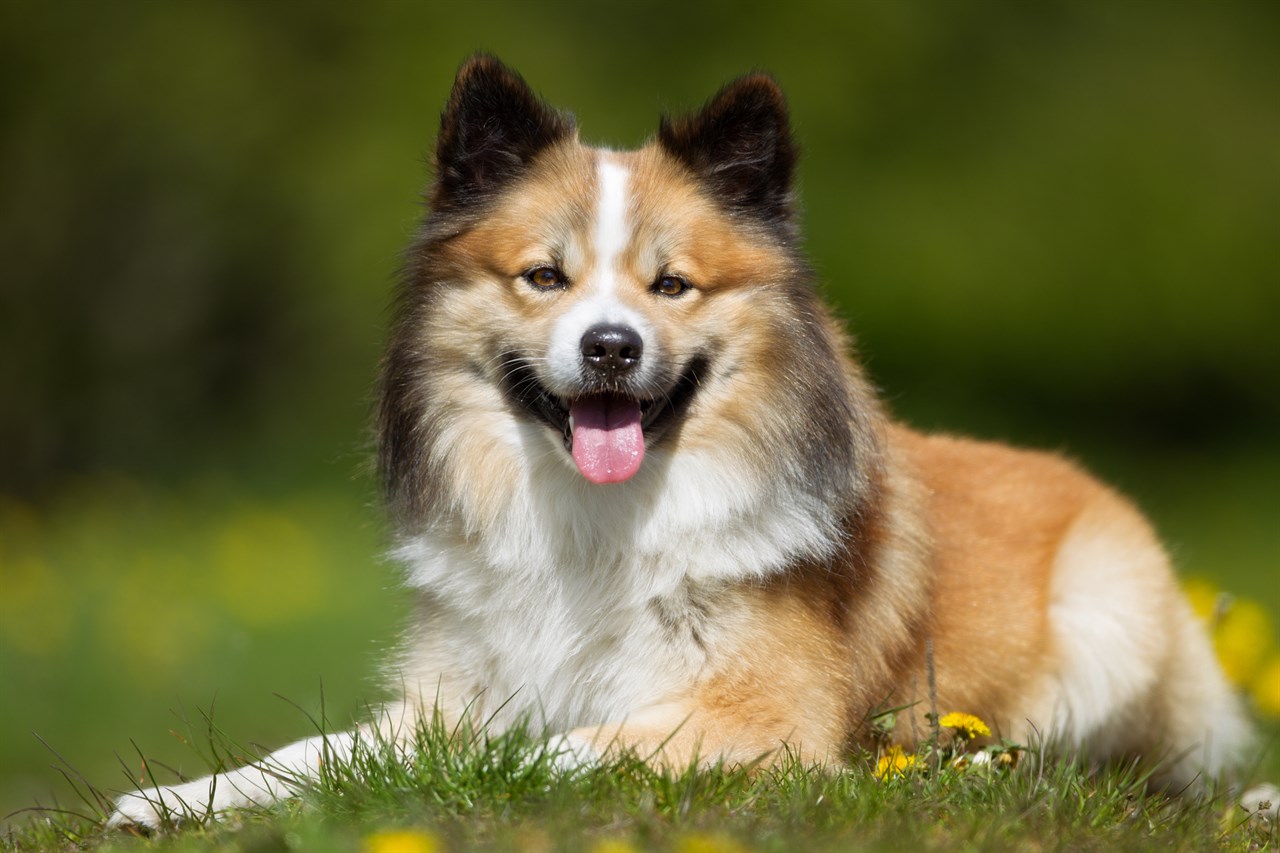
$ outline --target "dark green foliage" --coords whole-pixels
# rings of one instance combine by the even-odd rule
[[[756,67],[774,72],[788,95],[802,156],[801,189],[812,256],[898,409],[928,423],[1065,443],[1082,434],[1138,445],[1160,440],[1226,441],[1274,433],[1280,418],[1273,322],[1280,313],[1280,255],[1274,248],[1280,193],[1279,16],[1274,3],[918,2],[751,4],[620,3],[339,4],[49,3],[14,0],[0,10],[5,122],[0,138],[0,246],[5,263],[0,298],[0,444],[23,452],[0,454],[0,482],[44,491],[60,476],[116,466],[155,471],[273,429],[347,441],[359,429],[398,252],[410,233],[439,116],[459,61],[480,47],[498,53],[554,104],[575,111],[586,140],[630,147],[657,131],[659,112],[692,109],[729,79]]]

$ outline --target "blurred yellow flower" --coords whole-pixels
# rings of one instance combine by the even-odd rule
[[[1251,683],[1255,685],[1251,691],[1260,710],[1271,707],[1274,694],[1266,694],[1270,678],[1279,678],[1263,662],[1275,655],[1276,643],[1272,619],[1266,609],[1254,600],[1234,598],[1223,592],[1208,579],[1192,578],[1183,582],[1183,589],[1196,615],[1208,624],[1218,660],[1229,680],[1237,687],[1247,689]],[[1280,710],[1271,713],[1280,715]]]
[[[904,753],[901,747],[895,745],[886,750],[878,759],[875,771],[876,778],[882,780],[892,775],[903,775],[917,764],[917,755]]]
[[[1214,620],[1223,597],[1222,591],[1210,580],[1198,577],[1186,579],[1183,583],[1183,590],[1195,614],[1203,621],[1211,624]]]
[[[604,839],[596,843],[591,849],[591,853],[638,853],[638,849],[627,841],[620,839]]]
[[[686,835],[677,842],[675,849],[678,853],[747,853],[748,848],[736,840],[723,834],[696,833],[690,835]]]
[[[1214,643],[1218,658],[1228,678],[1233,684],[1243,687],[1250,683],[1273,648],[1275,643],[1270,616],[1264,608],[1254,600],[1236,599],[1226,610],[1213,633]]]
[[[262,507],[244,509],[228,520],[215,541],[213,551],[216,573],[211,580],[213,586],[236,615],[251,626],[266,626],[285,623],[321,610],[329,591],[331,566],[324,558],[316,542],[303,527],[287,514]]]
[[[32,556],[8,560],[4,565],[0,593],[0,637],[6,645],[32,657],[43,658],[62,650],[70,638],[77,618],[75,590],[59,571],[40,558]]]
[[[1264,664],[1253,682],[1251,693],[1254,704],[1260,714],[1269,717],[1280,718],[1280,653],[1276,653]]]
[[[388,830],[375,833],[366,837],[362,848],[365,853],[437,853],[444,848],[438,837],[431,833],[421,830],[404,829],[402,830]]]
[[[184,554],[164,551],[144,551],[129,554],[122,561],[115,582],[104,590],[104,599],[93,613],[99,645],[112,661],[113,672],[142,685],[162,674],[168,675],[188,666],[207,646],[213,634],[213,621],[206,603],[200,599],[200,591],[186,581],[196,574],[195,564]]]
[[[939,720],[939,727],[952,729],[957,735],[971,740],[978,736],[989,736],[991,732],[988,726],[979,718],[972,714],[953,712],[942,716]]]

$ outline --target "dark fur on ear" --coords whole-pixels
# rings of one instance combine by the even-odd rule
[[[487,197],[497,188],[518,175],[541,150],[573,134],[574,123],[571,117],[550,107],[535,94],[522,77],[493,56],[479,53],[465,62],[458,72],[448,104],[443,114],[436,150],[436,179],[430,198],[435,209],[458,208]]]
[[[661,146],[691,169],[711,190],[713,195],[730,210],[744,212],[770,222],[786,221],[791,215],[791,184],[797,153],[790,131],[787,107],[783,93],[773,77],[758,73],[740,78],[726,85],[699,112],[673,119],[663,116],[657,138]]]

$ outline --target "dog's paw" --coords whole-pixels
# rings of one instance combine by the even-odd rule
[[[210,815],[215,805],[207,779],[178,785],[144,789],[119,797],[114,804],[114,810],[107,823],[109,829],[132,827],[154,830],[183,823],[203,821]]]
[[[577,734],[569,733],[555,736],[549,739],[545,748],[545,754],[549,757],[551,766],[558,772],[564,775],[570,775],[593,766],[598,763],[601,756],[593,743]]]
[[[1258,814],[1270,820],[1280,820],[1280,788],[1274,785],[1264,784],[1257,785],[1245,792],[1240,801],[1242,808],[1250,814]]]

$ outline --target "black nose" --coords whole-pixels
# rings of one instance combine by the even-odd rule
[[[610,377],[620,375],[630,370],[640,362],[643,349],[642,337],[633,329],[622,325],[601,324],[589,328],[581,339],[581,350],[584,363],[597,373]]]

